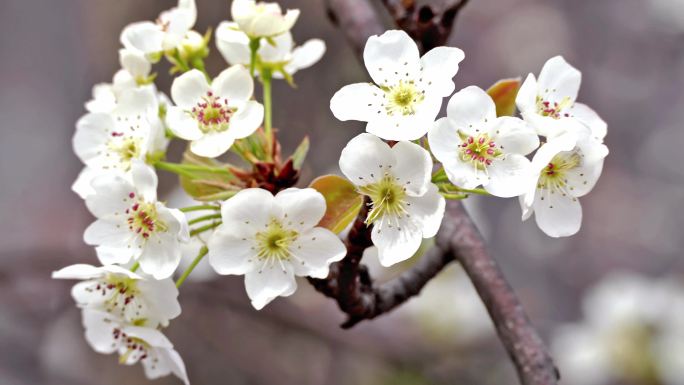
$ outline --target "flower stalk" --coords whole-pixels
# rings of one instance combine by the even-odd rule
[[[204,257],[208,252],[208,248],[204,245],[200,250],[198,254],[192,262],[179,278],[176,282],[176,288],[180,288],[181,286],[194,269]]]

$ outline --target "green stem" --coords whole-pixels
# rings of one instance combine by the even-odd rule
[[[251,76],[254,76],[254,74],[257,62],[257,55],[260,44],[260,38],[255,38],[257,39],[251,39],[249,44],[250,50],[250,72]]]
[[[220,207],[215,205],[199,205],[195,206],[192,206],[181,208],[180,209],[181,212],[188,212],[206,210],[220,210]]]
[[[218,213],[216,214],[210,214],[199,217],[188,221],[188,224],[191,225],[204,221],[212,219],[220,219],[222,214]]]
[[[188,177],[192,177],[194,175],[188,170],[182,168],[180,164],[171,163],[165,162],[156,162],[154,164],[155,168],[162,170],[168,171],[179,175]]]
[[[457,187],[457,190],[464,193],[468,193],[481,195],[490,196],[488,195],[492,195],[482,188],[468,189]]]
[[[264,118],[264,129],[267,142],[268,157],[271,156],[273,149],[272,120],[272,100],[271,96],[272,90],[271,91],[272,72],[270,68],[262,68],[261,75],[263,87]]]
[[[191,274],[194,269],[208,252],[208,248],[204,245],[200,250],[197,256],[179,278],[176,282],[176,287],[179,288],[183,284],[187,277]]]
[[[191,172],[196,171],[209,172],[223,174],[231,176],[233,175],[228,169],[220,167],[215,167],[191,164],[184,164],[172,163],[159,161],[154,163],[154,165],[156,168],[175,173],[180,175],[187,176],[193,176]]]
[[[139,269],[140,264],[139,262],[135,262],[133,266],[131,267],[130,271],[133,272],[137,271],[138,267]]]
[[[468,197],[468,194],[464,194],[448,193],[441,192],[440,194],[446,199],[453,200],[460,200],[464,199]]]
[[[222,223],[221,221],[217,221],[191,230],[190,232],[190,236],[194,236],[217,227]]]

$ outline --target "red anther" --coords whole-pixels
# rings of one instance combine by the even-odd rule
[[[548,107],[550,103],[548,102],[550,101],[544,101],[543,104],[544,106]]]
[[[147,358],[147,354],[143,354],[140,358],[140,360],[143,360]]]
[[[477,159],[481,162],[484,162],[485,158],[482,156],[481,156]]]
[[[468,143],[471,143],[471,145],[474,141],[473,137],[472,136],[468,138]]]
[[[139,205],[140,204],[136,203],[132,206],[133,211],[137,211],[139,207]]]
[[[213,96],[213,95],[212,91],[208,91],[207,94],[209,97]]]
[[[146,233],[146,232],[142,234],[143,237],[147,239],[148,237],[149,239],[149,233]]]
[[[135,193],[134,192],[130,192],[129,194],[129,198],[133,198],[135,197]]]
[[[492,141],[489,142],[489,147],[495,147],[495,143]]]
[[[465,152],[465,154],[470,155],[474,152],[470,149],[467,149]]]
[[[487,150],[487,154],[492,155],[494,154],[494,150],[490,148],[490,149]]]
[[[485,138],[483,137],[482,136],[479,140],[479,143],[482,144],[485,142]]]
[[[555,168],[554,167],[553,163],[549,163],[547,167],[547,168],[551,169]]]
[[[137,228],[136,233],[140,233],[142,230],[142,228]]]
[[[487,165],[491,165],[492,161],[491,159],[487,159],[486,162]]]
[[[569,114],[567,113],[564,114],[565,117],[569,117]]]
[[[115,286],[112,284],[108,284],[107,287],[107,289],[111,289],[110,290],[114,288]]]

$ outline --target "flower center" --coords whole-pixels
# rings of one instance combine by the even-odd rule
[[[124,212],[128,215],[127,222],[129,226],[129,230],[141,235],[145,239],[149,238],[150,235],[155,232],[165,232],[168,228],[165,222],[159,219],[155,204],[140,200],[135,202],[129,209]],[[128,197],[135,198],[135,193],[131,192]]]
[[[266,260],[275,259],[281,261],[290,259],[292,255],[289,249],[291,244],[297,239],[298,233],[283,226],[279,220],[273,218],[264,231],[257,232],[256,236],[257,244],[257,257],[262,260]]]
[[[556,155],[542,171],[538,183],[537,188],[544,189],[549,189],[562,191],[566,185],[567,181],[565,176],[568,171],[580,166],[581,162],[581,156],[575,151],[571,151],[569,152],[562,152]]]
[[[610,346],[611,359],[616,366],[631,379],[636,380],[640,383],[653,384],[659,383],[659,377],[656,357],[654,357],[649,349],[644,349],[645,346],[651,346],[654,339],[658,337],[658,331],[655,326],[638,322],[632,322],[613,329],[613,333],[608,336],[607,346]]]
[[[503,154],[501,150],[489,136],[488,134],[480,134],[476,136],[469,136],[459,131],[462,142],[459,146],[461,160],[464,162],[473,164],[478,170],[484,170],[486,166],[491,165],[492,161]]]
[[[124,137],[124,134],[120,132],[111,132],[112,139],[108,141],[107,145],[109,152],[105,155],[113,155],[119,158],[118,162],[115,162],[115,168],[117,164],[124,171],[128,171],[131,166],[131,160],[140,158],[142,154],[142,147],[141,145],[142,139],[137,137]]]
[[[385,96],[386,102],[384,106],[388,116],[392,116],[395,114],[400,114],[404,116],[414,114],[417,106],[424,100],[424,91],[420,91],[412,81],[405,82],[401,79],[397,85],[385,89]]]
[[[112,332],[113,339],[121,344],[120,354],[119,361],[120,364],[133,364],[148,357],[148,351],[150,348],[149,344],[145,341],[139,338],[130,336],[120,329],[115,327]]]
[[[544,100],[541,96],[537,96],[536,100],[537,110],[540,115],[545,116],[551,117],[554,119],[559,119],[562,117],[570,117],[569,113],[563,111],[570,107],[571,107],[573,103],[569,97],[563,98],[560,103],[556,102],[551,103],[550,101]]]
[[[387,172],[382,179],[378,182],[359,187],[359,191],[363,194],[368,196],[371,200],[371,209],[366,220],[366,224],[370,225],[380,218],[388,216],[393,218],[395,217],[399,218],[406,214],[405,204],[406,192],[405,187],[397,183],[395,178]]]
[[[92,282],[94,283],[85,290],[89,292],[99,294],[105,299],[103,304],[107,312],[114,314],[119,313],[122,317],[144,323],[145,319],[139,318],[142,305],[136,299],[140,294],[136,280],[122,275],[108,273],[103,279]]]
[[[193,107],[190,113],[199,124],[200,130],[205,133],[218,132],[226,131],[229,127],[229,123],[231,118],[234,113],[234,109],[229,107],[227,98],[222,100],[209,91],[195,107]]]

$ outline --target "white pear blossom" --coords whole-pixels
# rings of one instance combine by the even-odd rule
[[[430,148],[434,155],[443,165],[449,180],[457,186],[468,189],[481,185],[492,195],[503,197],[510,197],[520,195],[525,192],[532,176],[531,162],[524,156],[535,150],[539,145],[539,139],[534,130],[522,120],[511,117],[497,117],[495,104],[489,95],[478,87],[470,86],[454,94],[449,101],[447,108],[447,116],[436,121],[433,128],[428,132]]]
[[[557,330],[552,341],[553,355],[567,385],[598,385],[620,383],[680,385],[684,384],[684,368],[683,364],[684,344],[682,323],[684,312],[684,288],[678,283],[669,279],[651,279],[631,273],[617,272],[606,277],[588,292],[582,303],[585,318],[580,322],[564,325]]]
[[[589,128],[594,139],[602,142],[607,132],[607,125],[594,110],[584,104],[576,102],[581,80],[581,73],[565,61],[563,57],[557,56],[547,60],[537,80],[533,74],[529,74],[517,94],[516,103],[524,119],[530,123],[541,136],[556,136],[570,129],[576,119]]]
[[[91,346],[96,352],[104,354],[119,353],[119,363],[125,365],[133,365],[140,362],[143,366],[147,379],[155,379],[172,374],[176,376],[188,385],[189,383],[184,363],[170,341],[158,329],[129,323],[110,313],[92,309],[84,309],[82,316],[86,339]]]
[[[532,169],[535,175],[528,187],[526,193],[519,198],[523,214],[522,220],[527,220],[534,212],[537,226],[548,235],[554,237],[570,236],[578,232],[581,226],[582,210],[578,199],[590,192],[596,183],[602,171],[604,158],[608,155],[608,148],[594,139],[587,130],[572,130],[551,139],[537,151],[532,161]]]
[[[319,39],[310,39],[302,45],[295,48],[291,32],[285,32],[272,38],[270,43],[263,38],[257,52],[260,62],[276,70],[272,75],[277,78],[283,78],[282,70],[288,75],[292,75],[302,69],[310,67],[321,59],[326,49],[325,43]],[[249,67],[251,61],[250,40],[249,36],[238,28],[237,22],[221,22],[216,31],[216,44],[219,51],[229,64],[241,64]]]
[[[151,54],[169,50],[176,48],[182,41],[195,24],[197,16],[197,12],[195,0],[179,0],[177,6],[161,13],[156,22],[146,21],[133,23],[125,27],[121,34],[120,39],[125,48],[138,51],[144,54]]]
[[[131,169],[132,183],[116,174],[107,174],[96,177],[91,184],[95,193],[86,197],[86,205],[97,220],[86,229],[84,239],[87,244],[96,246],[97,255],[103,264],[124,264],[133,259],[138,261],[142,270],[158,279],[168,278],[177,267],[181,258],[180,243],[188,238],[189,234],[187,220],[179,210],[168,208],[156,199],[157,177],[153,170],[139,162],[134,162]]]
[[[233,0],[231,7],[232,18],[242,31],[251,38],[273,37],[289,31],[294,25],[297,20],[300,13],[299,9],[288,9],[284,15],[279,4],[272,2],[257,2],[254,0]]]
[[[170,320],[181,314],[181,308],[177,299],[179,292],[171,278],[159,280],[146,278],[117,265],[107,265],[100,267],[84,264],[75,264],[52,273],[52,279],[72,279],[83,280],[72,288],[72,296],[80,308],[94,309],[110,313],[132,324],[141,325],[152,328],[168,326]]]
[[[378,249],[378,256],[383,266],[389,266],[410,258],[418,249],[423,238],[433,237],[439,229],[445,210],[445,200],[439,193],[437,187],[431,182],[432,160],[429,153],[419,146],[410,142],[399,142],[391,147],[376,136],[369,134],[360,134],[351,140],[343,150],[340,158],[339,165],[344,175],[357,186],[359,192],[369,197],[371,206],[366,222],[373,225],[371,236],[373,243]]]
[[[441,108],[443,98],[449,96],[454,90],[453,79],[465,54],[461,49],[449,47],[438,47],[431,50],[421,57],[414,41],[404,31],[390,30],[379,36],[371,36],[366,43],[363,56],[366,67],[375,84],[369,83],[360,83],[348,85],[339,90],[331,99],[330,108],[336,118],[343,121],[354,120],[368,122],[366,128],[368,132],[387,140],[414,140],[423,136],[432,125]]]
[[[329,230],[316,226],[325,214],[326,204],[322,194],[310,188],[305,189],[289,188],[274,196],[266,190],[253,188],[243,190],[223,203],[221,211],[223,222],[209,241],[208,261],[219,274],[244,275],[246,291],[254,307],[259,310],[278,296],[288,296],[294,293],[297,287],[295,276],[327,277],[330,263],[343,259],[347,251],[341,240]]]
[[[174,80],[171,89],[171,95],[177,106],[168,108],[167,123],[175,135],[191,141],[190,150],[197,155],[214,158],[227,151],[235,140],[249,136],[261,125],[264,115],[263,105],[251,99],[255,85],[247,69],[240,65],[235,65],[223,71],[209,84],[203,73],[197,70],[188,71]]]
[[[154,158],[165,151],[168,143],[165,133],[165,126],[159,115],[159,97],[153,87],[131,88],[121,93],[111,112],[91,112],[82,117],[76,124],[76,132],[73,139],[73,147],[76,154],[86,166],[71,188],[83,199],[94,192],[90,184],[93,178],[104,173],[115,172],[124,177],[128,177],[132,161],[136,160],[145,161],[149,158]]]

